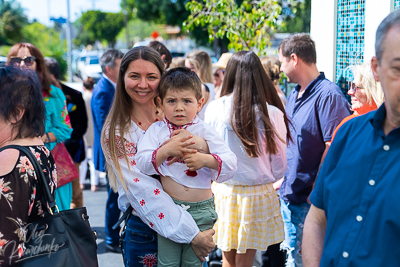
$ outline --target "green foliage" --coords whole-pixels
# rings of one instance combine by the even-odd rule
[[[64,78],[67,72],[67,63],[63,56],[67,50],[66,41],[61,41],[59,32],[52,28],[49,28],[37,22],[28,25],[23,28],[22,33],[23,37],[23,41],[31,43],[37,47],[45,57],[53,57],[60,63],[60,68],[61,78]]]
[[[304,0],[304,1],[300,3],[292,10],[295,11],[294,16],[289,17],[285,19],[283,25],[285,26],[280,30],[281,32],[296,33],[306,32],[308,33],[310,32],[311,14],[311,0]]]
[[[269,43],[269,34],[276,26],[276,19],[281,11],[281,7],[278,1],[273,0],[247,1],[243,1],[242,5],[237,5],[234,0],[209,0],[197,1],[193,0],[187,3],[187,8],[191,13],[184,25],[185,29],[189,30],[193,30],[194,26],[207,26],[210,42],[217,38],[222,38],[226,35],[230,42],[228,47],[232,48],[236,51],[245,50],[252,50],[261,56]]]
[[[5,57],[7,56],[9,51],[11,47],[12,46],[0,46],[0,56],[5,56]]]
[[[260,55],[265,55],[265,48],[270,44],[270,34],[276,30],[277,26],[277,20],[281,13],[281,1],[275,0],[245,0],[238,4],[235,0],[192,0],[185,5],[191,13],[184,24],[184,28],[188,31],[192,31],[195,26],[207,26],[210,42],[217,38],[221,39],[225,36],[229,39],[230,43],[228,47],[236,51],[245,50],[251,50]],[[288,0],[288,2],[296,2],[300,0]]]
[[[75,23],[79,30],[79,36],[73,41],[77,45],[93,45],[97,41],[107,41],[110,46],[114,47],[116,40],[117,36],[123,27],[124,25],[124,21],[122,12],[116,13],[104,12],[97,10],[89,10],[91,11],[84,12],[80,18]]]
[[[24,26],[28,23],[27,18],[23,13],[23,10],[20,5],[16,0],[4,1],[6,0],[0,0],[0,45],[12,45],[17,42],[21,41],[22,37],[21,31]]]
[[[163,38],[167,38],[168,36],[165,31],[164,25],[153,23],[155,22],[147,22],[142,20],[138,18],[134,18],[128,22],[128,31],[130,38],[134,39],[139,39],[141,40],[150,37],[153,31],[157,31]],[[116,38],[119,40],[126,41],[125,38],[126,29],[124,28],[123,28]]]
[[[160,24],[175,25],[182,26],[182,24],[187,18],[190,14],[186,8],[186,4],[189,0],[149,0],[145,1],[135,0],[121,0],[123,1],[127,1],[127,10],[131,11],[135,11],[138,18],[144,21],[154,22]],[[194,27],[193,31],[190,32],[190,36],[195,40],[198,45],[206,46],[207,44],[209,47],[207,27]]]

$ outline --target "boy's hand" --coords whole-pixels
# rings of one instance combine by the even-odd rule
[[[200,169],[205,166],[204,156],[205,156],[204,154],[200,153],[195,153],[193,154],[187,154],[182,157],[182,159],[186,164],[190,171],[195,171]]]
[[[182,159],[186,164],[190,171],[195,171],[200,169],[204,167],[207,167],[211,169],[218,170],[218,162],[213,156],[209,154],[205,154],[197,152],[198,153],[190,154],[185,154],[182,158]]]

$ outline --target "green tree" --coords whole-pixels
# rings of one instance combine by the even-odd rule
[[[27,18],[24,14],[23,10],[20,5],[16,0],[4,1],[6,0],[0,0],[0,45],[11,45],[22,40],[22,36],[21,32],[23,27],[28,23]]]
[[[45,57],[53,57],[59,62],[60,66],[60,70],[62,78],[64,78],[66,74],[67,70],[67,63],[63,56],[67,50],[66,41],[60,39],[60,33],[55,30],[54,28],[50,28],[37,22],[35,22],[26,26],[22,29],[23,41],[31,43],[37,47]]]
[[[84,12],[80,18],[75,22],[75,26],[77,26],[79,30],[79,34],[74,43],[78,45],[85,45],[93,44],[97,41],[106,41],[110,47],[114,47],[116,40],[117,36],[123,27],[124,25],[123,15],[122,12],[116,13],[104,12],[97,10],[89,10],[91,11]]]
[[[128,12],[136,13],[138,18],[144,21],[153,22],[160,24],[164,24],[182,27],[182,23],[186,20],[190,13],[186,8],[186,4],[189,0],[149,0],[145,1],[135,0],[121,0],[126,2]],[[193,30],[189,33],[190,37],[194,39],[198,45],[209,46],[207,27],[199,27],[195,26]],[[123,3],[120,4],[123,6]]]
[[[135,39],[144,39],[150,37],[152,32],[156,31],[164,38],[168,37],[167,36],[164,25],[158,24],[154,22],[147,22],[142,20],[138,18],[132,18],[128,23],[128,29],[130,38]],[[117,37],[118,40],[125,41],[125,32],[126,30],[127,29],[123,28]]]
[[[284,32],[294,33],[305,32],[310,32],[311,12],[311,0],[305,0],[295,5],[295,6],[292,10],[293,15],[289,16],[285,19],[284,20],[282,29],[279,31]]]
[[[185,29],[191,31],[196,26],[207,26],[210,42],[217,38],[221,39],[225,36],[229,39],[230,43],[228,47],[236,51],[245,50],[251,50],[260,55],[265,55],[265,49],[270,42],[270,34],[274,32],[278,26],[277,21],[281,13],[282,9],[281,1],[275,0],[246,0],[238,3],[234,0],[192,0],[185,5],[191,13],[184,24]],[[294,3],[301,0],[287,0],[287,2]]]

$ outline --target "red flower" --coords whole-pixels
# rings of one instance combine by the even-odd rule
[[[141,206],[145,205],[145,202],[143,198],[140,202]]]
[[[136,178],[132,181],[137,182],[139,182],[139,180],[140,179]]]
[[[146,267],[155,267],[157,264],[157,257],[153,254],[147,254],[143,257],[139,257],[143,259],[140,263],[143,263],[143,266]]]
[[[165,217],[163,213],[161,211],[160,214],[157,216],[161,219],[163,219]]]
[[[135,166],[136,164],[135,160],[133,160],[130,162],[131,166]]]
[[[151,221],[149,224],[152,229],[154,225]]]
[[[154,191],[155,195],[159,195],[160,194],[160,190],[159,189],[155,189]]]

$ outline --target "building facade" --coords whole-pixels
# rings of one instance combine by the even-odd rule
[[[320,71],[324,71],[327,78],[337,83],[342,89],[345,95],[347,91],[347,82],[352,80],[351,66],[371,60],[375,53],[375,36],[376,30],[382,20],[392,11],[400,7],[400,0],[312,0],[311,13],[311,36],[316,43],[317,57],[317,65]]]

